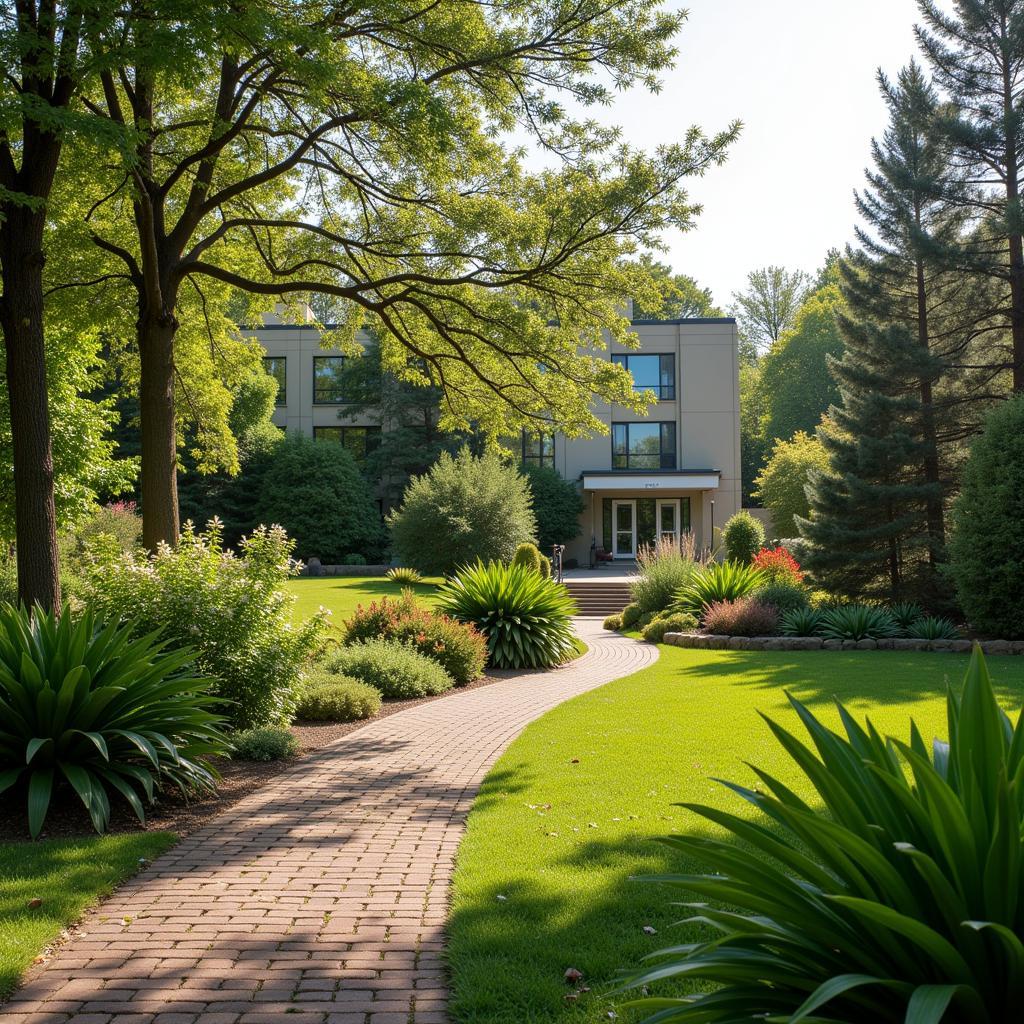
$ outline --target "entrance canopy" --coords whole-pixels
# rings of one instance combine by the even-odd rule
[[[720,482],[720,472],[715,470],[651,471],[584,471],[581,475],[583,491],[624,491],[641,490],[646,491],[669,490],[704,490],[717,489]]]

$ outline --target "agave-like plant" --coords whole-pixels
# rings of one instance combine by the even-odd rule
[[[899,634],[899,628],[888,610],[880,607],[867,605],[845,605],[825,611],[819,633],[827,639],[852,640],[890,638]]]
[[[906,631],[908,637],[929,640],[947,640],[958,639],[961,635],[959,629],[949,618],[933,616],[922,616],[909,624]]]
[[[636,1000],[650,1023],[719,1024],[758,1020],[823,1024],[991,1024],[1020,1019],[1024,980],[1024,715],[1014,725],[998,705],[981,652],[975,649],[961,695],[948,691],[948,743],[935,739],[930,751],[913,721],[908,743],[883,738],[869,722],[863,727],[840,705],[844,735],[829,731],[803,704],[789,698],[813,742],[813,749],[767,717],[768,726],[816,791],[816,804],[806,802],[770,774],[754,768],[762,784],[756,789],[725,783],[767,816],[768,825],[700,804],[683,805],[743,841],[676,835],[664,841],[685,857],[707,866],[708,873],[686,873],[656,879],[712,902],[685,904],[697,911],[691,920],[713,929],[715,937],[656,952],[650,965],[627,976],[624,987],[636,990],[665,980],[711,982],[715,989],[688,996]]]
[[[921,606],[913,602],[898,602],[888,606],[890,614],[903,635],[909,636],[908,630],[912,623],[925,617],[925,613]]]
[[[439,590],[437,607],[455,619],[473,624],[486,636],[490,665],[499,668],[548,668],[565,660],[574,652],[574,636],[570,621],[577,608],[565,587],[521,564],[508,565],[497,562],[478,562],[462,569]]]
[[[386,577],[393,582],[406,586],[421,583],[423,578],[419,571],[411,567],[401,566],[391,568],[386,572]]]
[[[156,788],[169,781],[185,790],[213,791],[216,777],[206,757],[227,752],[227,740],[220,728],[223,719],[211,710],[219,700],[206,691],[213,681],[190,674],[194,654],[186,650],[167,650],[154,634],[133,639],[133,624],[112,623],[98,627],[90,610],[75,619],[68,607],[56,614],[37,607],[31,611],[0,604],[0,794],[26,781],[28,827],[34,839],[43,826],[54,788],[64,780],[78,794],[99,833],[110,823],[110,794],[121,795],[143,823],[145,819],[142,796],[152,802]]]
[[[825,615],[822,610],[809,607],[795,608],[783,613],[780,618],[780,628],[783,635],[805,637],[816,636],[820,632]]]
[[[761,571],[749,565],[733,561],[720,563],[710,563],[692,574],[690,578],[675,594],[675,610],[688,611],[699,615],[709,605],[722,601],[733,601],[749,595],[766,581]]]

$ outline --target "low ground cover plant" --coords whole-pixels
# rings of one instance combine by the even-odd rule
[[[467,685],[482,674],[487,659],[487,641],[475,626],[425,608],[418,603],[412,591],[405,590],[398,599],[384,598],[367,606],[360,606],[345,625],[345,640],[346,644],[378,638],[387,639],[410,645],[420,653],[437,662],[452,678],[456,686]]]
[[[267,726],[242,730],[232,735],[231,748],[232,757],[237,760],[260,762],[267,762],[290,759],[298,754],[299,746],[297,738],[286,728],[278,726]]]
[[[478,563],[464,568],[439,590],[438,607],[456,619],[472,624],[486,637],[489,662],[495,668],[549,668],[571,657],[575,650],[571,619],[577,608],[565,587],[521,565],[507,565],[496,562]]]
[[[434,660],[420,653],[410,645],[395,641],[377,638],[355,642],[340,648],[327,659],[326,667],[329,672],[352,677],[374,688],[386,699],[409,699],[441,694],[454,686],[453,678]]]
[[[808,606],[783,611],[780,616],[780,632],[786,636],[802,636],[807,637],[819,635],[826,614],[824,610]]]
[[[326,628],[324,619],[317,615],[296,626],[289,611],[294,600],[284,589],[284,582],[297,573],[299,565],[290,558],[294,546],[280,527],[260,528],[241,542],[237,554],[223,548],[220,523],[213,519],[204,533],[198,533],[187,523],[176,550],[163,545],[155,554],[122,551],[121,547],[97,541],[85,562],[82,597],[100,619],[117,621],[125,617],[137,636],[161,630],[166,641],[194,648],[198,670],[215,679],[213,692],[222,698],[221,710],[235,729],[290,721],[301,670],[320,648]]]
[[[809,595],[805,587],[787,582],[776,582],[760,586],[751,593],[763,604],[775,607],[780,613],[809,606]]]
[[[354,678],[323,671],[316,671],[307,676],[300,693],[296,716],[299,720],[321,722],[325,721],[342,723],[362,720],[373,716],[379,712],[382,704],[381,693],[375,688]]]
[[[404,566],[391,568],[386,572],[386,577],[393,582],[406,586],[411,586],[420,583],[423,578],[421,572],[411,567]]]
[[[949,640],[958,639],[961,635],[959,630],[953,622],[947,618],[935,616],[923,616],[910,624],[905,631],[906,637],[930,640]]]
[[[974,652],[960,693],[950,692],[947,703],[947,742],[936,740],[929,747],[912,720],[908,742],[883,738],[869,723],[863,727],[840,705],[843,733],[829,731],[801,702],[789,699],[812,740],[810,746],[769,718],[768,727],[815,791],[815,801],[806,802],[773,775],[756,769],[758,788],[726,784],[765,816],[768,827],[745,816],[697,803],[682,806],[731,833],[733,838],[676,834],[663,840],[677,855],[708,870],[651,879],[699,900],[693,920],[714,933],[710,940],[663,950],[627,978],[625,988],[645,993],[635,1004],[652,1021],[714,1024],[768,1018],[858,1024],[870,1019],[885,1024],[972,1024],[1017,1019],[1024,980],[1024,890],[1019,883],[1024,856],[1024,715],[1014,724],[999,707],[982,655]],[[681,979],[712,983],[713,989],[686,996],[647,996],[646,987]]]
[[[110,819],[111,798],[125,800],[141,822],[145,822],[144,800],[151,803],[157,790],[169,783],[187,791],[214,791],[216,776],[208,758],[228,750],[210,680],[193,673],[194,656],[191,651],[170,649],[153,634],[139,636],[136,627],[115,620],[101,627],[90,609],[75,619],[68,608],[57,614],[0,605],[0,794],[17,786],[25,792],[29,832],[35,839],[43,826],[55,787],[69,785],[84,805],[97,832],[105,831]]]
[[[779,623],[779,612],[774,606],[764,604],[753,597],[743,597],[735,600],[714,602],[705,609],[703,619],[704,627],[708,633],[735,636],[769,636],[777,631]]]
[[[732,601],[748,596],[764,582],[761,572],[751,566],[735,561],[728,561],[721,563],[711,563],[695,572],[686,584],[675,593],[675,610],[686,611],[702,616],[704,609],[715,602]]]
[[[847,605],[828,610],[824,613],[819,632],[825,639],[852,640],[893,638],[899,634],[899,628],[889,611],[882,607],[866,605]]]
[[[661,643],[666,633],[673,632],[690,632],[696,630],[698,626],[698,620],[691,613],[673,613],[655,618],[641,631],[645,641],[655,643]]]
[[[659,539],[654,545],[640,545],[637,554],[637,576],[630,581],[631,602],[638,608],[640,615],[663,612],[671,606],[678,591],[688,583],[699,567],[694,551],[694,539],[692,534],[685,534],[680,543]]]

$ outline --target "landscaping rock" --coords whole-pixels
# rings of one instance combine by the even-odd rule
[[[970,653],[973,648],[973,643],[968,640],[960,639],[951,641],[951,650],[958,653]]]
[[[896,638],[892,640],[893,650],[900,651],[916,650],[916,641],[904,638]]]
[[[728,645],[729,649],[737,649],[735,650],[745,649],[745,642],[749,638],[738,636],[733,636],[729,638]]]
[[[861,641],[851,640],[843,640],[841,643],[841,650],[856,650]]]
[[[836,639],[825,639],[822,646],[824,650],[841,650],[843,646],[843,641]]]
[[[1010,653],[1016,655],[1024,655],[1024,640],[1009,641]]]
[[[730,637],[726,635],[712,634],[705,635],[705,642],[704,646],[710,649],[727,649]]]
[[[881,638],[876,641],[877,649],[882,650],[893,650],[894,638]]]
[[[318,577],[323,575],[323,568],[319,559],[314,557],[309,559],[306,566],[306,574],[309,576]]]
[[[878,641],[873,638],[865,638],[854,642],[856,650],[874,650],[878,649]],[[846,645],[844,641],[844,649]]]
[[[952,651],[952,645],[953,641],[946,639],[937,639],[930,642],[930,650],[938,652],[948,652]]]
[[[1010,653],[1010,645],[1008,641],[1004,640],[990,640],[981,642],[981,648],[985,654],[1006,654]]]

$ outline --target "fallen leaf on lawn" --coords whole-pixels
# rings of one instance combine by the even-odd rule
[[[591,823],[588,823],[588,827],[592,828],[596,828],[598,827],[597,823],[593,822],[589,822]]]
[[[27,905],[29,909],[37,909],[42,906],[43,901],[39,898],[33,898],[28,901]]]
[[[575,764],[576,764],[580,763],[580,759],[578,758],[573,758],[570,763]]]
[[[658,934],[656,930],[653,926],[645,925],[642,930],[645,934],[649,935],[653,935]]]
[[[564,980],[568,983],[576,983],[582,980],[583,976],[582,972],[572,966],[564,971]]]
[[[568,1002],[573,1002],[579,999],[579,992],[571,992],[563,994],[563,999]]]

